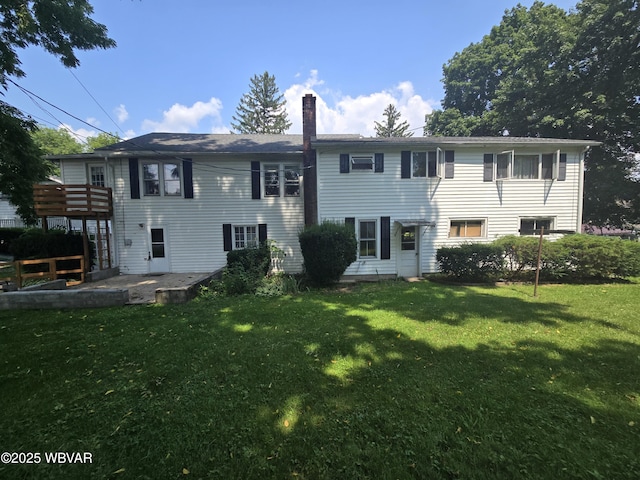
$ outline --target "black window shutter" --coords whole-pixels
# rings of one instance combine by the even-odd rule
[[[266,242],[267,238],[267,224],[259,224],[258,227],[258,238],[260,243]]]
[[[260,176],[260,161],[251,161],[251,181],[252,195],[252,199],[260,199],[261,195]]]
[[[194,198],[193,181],[192,159],[183,159],[183,166],[184,188],[184,198],[188,198],[190,199]]]
[[[390,222],[390,217],[381,217],[381,260],[391,259],[391,246],[390,235],[391,231]]]
[[[349,173],[350,169],[349,160],[349,154],[340,154],[340,173]]]
[[[437,175],[437,166],[438,168],[437,161],[438,163],[437,155],[436,151],[430,151],[427,153],[428,157],[428,177],[436,177]]]
[[[558,181],[566,181],[567,165],[567,154],[565,153],[561,153],[560,155],[560,159],[558,175]]]
[[[373,170],[377,173],[383,173],[384,171],[384,154],[382,153],[376,153],[374,157],[375,159],[375,170]]]
[[[225,252],[231,251],[232,249],[232,225],[230,224],[223,224],[223,248]]]
[[[411,178],[411,151],[401,151],[401,178]]]
[[[140,183],[139,174],[138,159],[134,158],[130,158],[129,161],[130,190],[131,199],[140,199]]]
[[[484,174],[483,181],[488,182],[493,181],[493,160],[494,154],[484,154],[484,159],[483,163],[484,167]]]
[[[445,177],[446,179],[450,179],[454,178],[454,158],[455,158],[453,150],[448,150],[446,151],[445,152]]]

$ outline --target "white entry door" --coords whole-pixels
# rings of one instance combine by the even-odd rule
[[[400,250],[398,275],[405,278],[418,277],[419,249],[418,227],[414,226],[405,227],[403,226],[400,230]]]
[[[170,271],[167,237],[167,230],[162,227],[152,227],[149,231],[149,248],[150,246],[148,261],[149,259],[149,273],[166,273]]]

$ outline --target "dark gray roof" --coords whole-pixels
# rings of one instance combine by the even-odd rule
[[[151,133],[95,150],[96,155],[105,154],[110,156],[121,154],[125,155],[162,153],[181,154],[200,154],[217,153],[240,154],[249,153],[282,154],[286,153],[297,154],[302,153],[303,135],[289,134],[211,134],[167,133]],[[331,141],[340,141],[361,138],[357,135],[323,135],[319,137]]]
[[[255,135],[233,134],[207,134],[151,133],[95,150],[95,154],[106,154],[110,156],[116,154],[151,154],[155,152],[176,154],[223,153],[302,153],[302,135]]]
[[[150,156],[161,155],[188,156],[212,154],[289,154],[298,155],[302,154],[303,139],[301,134],[284,134],[280,135],[260,134],[202,134],[180,133],[152,133],[97,149],[93,153],[76,155],[50,156],[48,158],[76,158],[134,156]],[[376,149],[385,147],[414,149],[421,148],[455,146],[459,147],[470,146],[477,146],[501,148],[516,148],[528,145],[537,146],[543,145],[559,147],[581,147],[596,146],[601,143],[593,141],[527,137],[446,137],[442,136],[381,138],[375,137],[365,137],[355,134],[330,134],[317,136],[312,139],[312,147],[317,148],[333,146],[339,147]]]

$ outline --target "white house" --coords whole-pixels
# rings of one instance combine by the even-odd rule
[[[183,272],[212,272],[224,266],[228,250],[249,247],[268,237],[285,253],[283,269],[295,273],[303,269],[297,234],[305,224],[329,220],[353,224],[358,240],[358,259],[345,271],[345,276],[414,276],[438,270],[435,257],[437,247],[471,241],[489,241],[507,234],[530,234],[540,228],[580,232],[583,188],[583,162],[586,149],[599,144],[593,141],[502,137],[461,137],[366,138],[356,135],[315,135],[315,98],[309,94],[303,98],[304,135],[214,135],[153,133],[88,153],[60,158],[63,183],[86,183],[113,187],[115,261],[122,273]]]

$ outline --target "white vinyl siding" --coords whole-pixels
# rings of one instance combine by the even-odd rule
[[[442,146],[442,151],[455,150],[455,178],[438,181],[417,181],[401,177],[401,152],[401,148],[384,150],[385,173],[374,175],[341,175],[335,166],[339,163],[339,153],[328,148],[326,152],[318,149],[318,220],[351,217],[356,218],[356,230],[359,220],[378,219],[383,216],[391,216],[391,259],[359,258],[346,270],[345,275],[392,275],[398,272],[403,228],[398,219],[421,219],[434,222],[434,226],[422,225],[417,228],[418,253],[421,273],[438,271],[435,257],[438,247],[458,245],[470,240],[488,242],[505,235],[519,235],[521,218],[554,218],[554,229],[578,230],[579,226],[580,164],[581,150],[564,148],[562,152],[567,154],[567,171],[566,182],[552,182],[539,179],[520,179],[508,182],[483,182],[483,160],[487,147]],[[451,220],[482,220],[481,237],[451,237]],[[518,154],[540,156],[541,148],[531,147],[517,149]],[[496,164],[494,153],[494,180]]]
[[[159,219],[171,228],[166,231],[171,273],[207,273],[216,271],[226,265],[227,255],[223,247],[223,224],[231,224],[235,226],[251,226],[268,223],[268,236],[284,253],[282,268],[286,271],[294,273],[302,271],[302,261],[297,234],[304,223],[302,196],[270,197],[253,201],[251,193],[251,162],[256,157],[248,154],[245,158],[236,156],[199,157],[192,162],[194,199],[188,199],[175,195],[143,196],[142,171],[140,166],[141,199],[131,199],[128,159],[110,159],[107,168],[108,178],[116,178],[112,185],[114,200],[114,248],[117,252],[118,264],[122,273],[148,273],[149,263],[146,259],[150,249],[149,226],[154,226]],[[87,170],[84,162],[73,160],[65,160],[63,182],[68,183],[86,183]],[[299,165],[302,158],[283,156],[282,162],[288,165]],[[159,161],[139,159],[140,165]],[[164,179],[161,188],[165,187]]]

